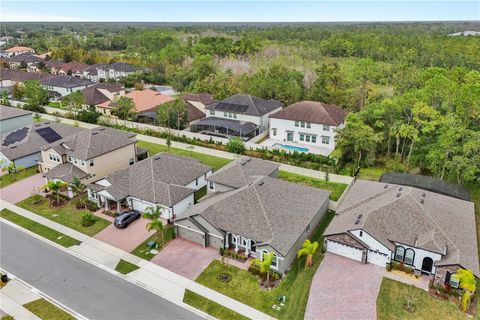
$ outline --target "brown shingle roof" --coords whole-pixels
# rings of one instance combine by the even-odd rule
[[[211,104],[215,102],[215,101],[212,95],[211,95],[207,93],[204,92],[195,94],[193,93],[189,93],[184,95],[183,98],[186,101],[196,101],[201,103],[206,106]]]
[[[310,101],[300,101],[289,106],[271,115],[270,118],[285,119],[285,120],[302,121],[313,123],[337,126],[344,122],[347,112],[338,106],[325,104],[320,102]]]

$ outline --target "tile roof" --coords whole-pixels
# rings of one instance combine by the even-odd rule
[[[272,99],[268,100],[263,99],[249,95],[245,94],[237,94],[226,99],[211,104],[206,108],[210,110],[224,111],[228,111],[237,113],[242,114],[256,116],[261,116],[266,114],[274,110],[282,107],[284,105],[280,102]]]
[[[59,179],[67,183],[72,182],[74,177],[79,178],[77,179],[82,179],[88,176],[88,174],[73,164],[69,162],[63,163],[56,166],[51,169],[42,176],[48,179],[48,180]]]
[[[258,177],[241,188],[227,192],[213,195],[200,202],[178,217],[176,221],[190,217],[194,218],[199,214],[215,227],[221,230],[233,232],[244,236],[256,241],[257,245],[266,244],[271,246],[285,257],[316,215],[329,199],[330,192],[316,188],[288,182],[270,177]]]
[[[279,167],[279,165],[275,163],[261,159],[248,157],[244,156],[236,159],[225,166],[207,178],[207,180],[234,188],[239,188],[244,186],[254,180],[256,176],[268,176],[275,172]]]
[[[18,108],[1,105],[0,106],[0,120],[4,120],[22,116],[26,115],[30,115],[33,114],[32,112]]]
[[[14,46],[16,47],[12,47],[5,50],[7,52],[13,52],[11,53],[26,51],[30,51],[34,52],[34,49],[30,48],[31,47],[19,46]]]
[[[163,104],[175,100],[171,97],[152,90],[147,89],[145,90],[135,90],[126,94],[125,96],[132,99],[135,105],[135,112],[141,112],[153,110],[157,107]],[[105,102],[99,105],[99,107],[106,108],[114,108],[115,101],[111,102]]]
[[[442,259],[434,264],[439,265],[459,264],[471,270],[480,277],[475,222],[474,203],[411,187],[361,180],[357,180],[350,189],[338,208],[335,217],[327,229],[325,235],[344,233],[356,229],[363,229],[393,251],[395,242],[439,253],[443,255]]]
[[[298,121],[303,121],[313,123],[337,126],[344,122],[347,114],[347,112],[340,107],[334,105],[330,105],[319,102],[311,101],[299,101],[271,115],[270,118]]]

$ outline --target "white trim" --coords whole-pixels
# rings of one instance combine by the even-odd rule
[[[174,226],[180,227],[188,230],[196,232],[200,234],[205,235],[205,233],[201,231],[196,230],[182,225],[180,225],[176,223],[174,223]]]

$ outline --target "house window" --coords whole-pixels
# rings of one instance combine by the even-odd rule
[[[323,125],[323,130],[326,131],[330,131],[330,125]]]
[[[224,117],[228,117],[228,112],[225,111],[224,113]]]
[[[195,181],[195,185],[198,186],[198,177]]]
[[[295,121],[295,127],[299,127],[299,121]]]
[[[316,143],[316,136],[314,135],[312,136],[311,137],[311,141],[312,143]]]
[[[307,122],[306,125],[307,128],[311,128],[311,123]]]
[[[395,255],[395,260],[399,261],[403,261],[405,253],[405,248],[401,246],[397,246],[396,248]]]
[[[237,119],[235,118],[237,118],[237,114],[234,113],[233,116],[233,118]]]
[[[329,144],[330,140],[330,137],[326,136],[321,136],[322,142],[322,144]]]
[[[310,142],[310,138],[311,136],[310,135],[306,135],[305,141],[308,142]]]
[[[364,231],[360,230],[359,235],[361,238],[363,236],[363,232]]]
[[[305,135],[302,133],[300,133],[300,141],[304,141],[305,139]]]
[[[215,115],[215,110],[211,110],[209,111],[210,115]]]
[[[278,258],[276,254],[274,252],[272,256],[272,261],[271,266],[275,268],[279,267],[278,266]]]
[[[275,136],[277,135],[277,130],[278,129],[274,128],[272,130],[272,135]]]
[[[68,156],[68,162],[72,162],[72,157],[70,156]]]
[[[130,158],[129,161],[129,165],[133,165],[134,163],[134,158]]]
[[[300,126],[303,128],[305,128],[305,122],[303,121],[302,120]]]
[[[452,288],[459,288],[459,279],[456,274],[451,274],[450,278],[449,283],[450,284]]]
[[[409,248],[405,251],[405,253],[404,262],[409,265],[413,265],[415,252],[414,251],[413,249]]]
[[[213,181],[209,181],[208,184],[208,189],[212,191],[216,190],[215,189],[214,183]]]

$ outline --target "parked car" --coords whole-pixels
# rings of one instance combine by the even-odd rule
[[[132,222],[140,218],[141,216],[140,212],[137,210],[132,209],[123,212],[115,218],[114,223],[115,227],[120,228],[125,228]]]

